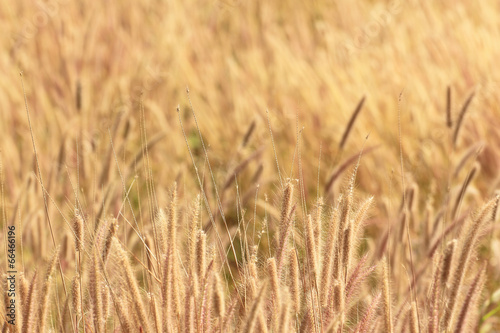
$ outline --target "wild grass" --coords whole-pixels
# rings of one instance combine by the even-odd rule
[[[200,221],[206,209],[213,220],[214,215],[208,202],[208,193],[201,183],[200,193],[191,204],[181,207],[178,196],[178,186],[174,182],[169,194],[169,204],[158,209],[155,189],[148,187],[148,196],[153,213],[149,222],[140,217],[141,226],[132,224],[137,218],[131,209],[132,220],[122,213],[125,201],[130,203],[130,190],[125,192],[117,216],[92,222],[75,207],[72,226],[67,224],[74,235],[74,251],[64,254],[57,248],[48,264],[42,287],[37,287],[36,270],[29,285],[22,274],[23,288],[20,303],[23,322],[17,326],[4,325],[4,330],[41,331],[49,330],[106,332],[110,330],[154,332],[269,331],[333,332],[404,331],[459,331],[478,328],[480,324],[477,306],[486,278],[485,261],[476,277],[467,274],[476,264],[470,259],[477,251],[482,234],[494,223],[500,196],[496,196],[467,218],[460,234],[453,237],[442,251],[415,251],[419,261],[414,261],[412,249],[419,240],[416,225],[414,202],[418,201],[418,189],[414,183],[403,195],[399,211],[401,217],[394,233],[388,233],[382,255],[364,239],[366,222],[374,197],[359,202],[355,193],[356,177],[362,165],[362,151],[342,190],[328,212],[328,204],[318,197],[314,210],[308,214],[302,182],[297,196],[293,179],[286,179],[281,190],[281,205],[275,209],[275,216],[258,222],[254,214],[253,226],[267,224],[260,234],[250,233],[240,196],[236,197],[238,224],[229,231],[227,238],[222,238],[224,228],[215,224],[204,230]],[[71,294],[52,296],[52,272],[63,257],[74,265]],[[474,167],[457,193],[449,217],[454,218],[476,168]],[[268,237],[267,249],[260,246],[265,229]],[[221,200],[216,198],[220,219],[224,219]],[[120,232],[118,224],[119,218],[130,227]],[[448,237],[444,234],[437,239],[436,249]],[[415,262],[419,262],[420,272],[415,276]],[[200,197],[204,197],[207,206],[202,207]],[[52,324],[46,320],[50,312]],[[124,240],[129,243],[130,249],[124,246]],[[75,206],[81,206],[77,196]],[[187,148],[192,150],[186,137]],[[374,274],[377,265],[380,273]]]
[[[7,324],[7,254],[0,256],[2,303],[0,326],[3,332],[484,332],[500,330],[500,243],[498,224],[500,142],[496,85],[500,78],[492,69],[500,53],[496,40],[498,3],[404,2],[219,2],[202,4],[190,0],[180,3],[99,3],[85,5],[60,1],[49,16],[44,3],[28,7],[22,0],[3,9],[1,25],[16,38],[0,37],[0,44],[6,51],[0,62],[7,73],[0,81],[0,162],[2,242],[6,244],[7,226],[16,226],[16,326]],[[26,34],[28,24],[37,24],[31,34]],[[25,71],[21,82],[16,74]]]

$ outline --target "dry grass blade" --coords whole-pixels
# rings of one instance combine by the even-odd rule
[[[462,185],[460,192],[455,201],[452,212],[452,218],[455,219],[458,212],[459,207],[462,201],[466,191],[469,185],[474,178],[476,174],[480,169],[480,165],[476,162],[473,167],[469,173],[468,174]]]
[[[473,156],[476,158],[480,155],[486,145],[485,143],[481,141],[470,146],[464,154],[455,168],[455,170],[453,174],[453,178],[456,178],[461,170],[462,170],[468,160]]]
[[[450,224],[448,226],[433,244],[430,248],[430,249],[427,255],[430,259],[432,257],[439,246],[442,242],[453,230],[461,225],[466,219],[468,214],[464,212],[459,218],[455,220]]]
[[[469,95],[469,96],[462,107],[456,122],[455,129],[453,135],[453,146],[456,146],[456,144],[458,136],[459,131],[464,118],[466,112],[469,107],[470,104],[475,93],[474,92]]]
[[[255,129],[256,125],[256,121],[254,119],[250,124],[245,134],[241,143],[240,147],[244,147],[248,144],[249,140]]]
[[[451,108],[451,89],[449,85],[447,88],[446,108],[446,124],[448,128],[452,128]]]
[[[363,96],[356,107],[346,127],[342,136],[342,138],[339,144],[339,149],[343,149],[344,146],[347,140],[349,134],[352,128],[354,123],[360,112],[362,108],[366,98],[366,96]]]
[[[261,156],[264,151],[265,146],[262,146],[242,161],[230,172],[229,172],[226,180],[222,188],[222,193],[224,193],[232,184],[235,180],[235,176],[242,172],[253,160],[258,160]]]
[[[325,184],[324,190],[325,194],[329,193],[330,192],[333,185],[340,175],[352,164],[359,159],[359,155],[360,157],[359,152],[355,154],[354,154],[348,158],[341,164],[336,168]],[[363,150],[364,155],[367,155],[380,147],[378,145],[376,146],[369,147]]]
[[[151,149],[163,140],[167,135],[166,133],[160,132],[150,139],[146,144],[135,156],[131,161],[128,166],[128,170],[133,171],[145,156],[146,150],[150,150]]]

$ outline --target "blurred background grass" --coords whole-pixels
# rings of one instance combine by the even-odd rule
[[[462,207],[477,207],[493,195],[499,184],[499,74],[495,70],[500,54],[500,4],[495,1],[471,2],[437,1],[246,1],[242,0],[194,1],[106,1],[96,2],[49,0],[9,2],[0,7],[0,65],[3,74],[0,80],[0,144],[7,217],[15,219],[18,208],[28,229],[43,208],[40,190],[33,178],[34,162],[19,73],[24,72],[25,85],[42,172],[48,191],[64,213],[70,216],[74,199],[72,187],[77,185],[77,160],[79,165],[79,196],[89,215],[95,216],[105,200],[116,215],[124,194],[110,143],[109,128],[127,188],[138,175],[132,195],[135,209],[147,198],[146,182],[148,175],[141,152],[144,143],[139,102],[142,94],[150,163],[159,205],[166,205],[168,187],[178,180],[181,199],[188,203],[199,190],[177,117],[177,105],[199,169],[203,172],[213,208],[217,208],[186,92],[188,86],[219,189],[234,179],[234,168],[255,153],[249,164],[236,176],[242,196],[246,195],[245,208],[251,212],[258,183],[260,204],[267,193],[271,204],[280,185],[266,115],[268,109],[282,176],[298,178],[298,158],[293,158],[299,134],[302,173],[307,196],[314,200],[317,194],[318,161],[321,147],[321,167],[319,171],[319,195],[328,197],[324,186],[340,164],[359,152],[369,133],[365,148],[378,147],[363,157],[357,183],[362,196],[375,195],[370,231],[375,237],[385,230],[387,220],[393,220],[402,194],[398,130],[398,95],[403,92],[400,104],[404,168],[407,184],[415,183],[419,190],[418,211],[423,220],[426,205],[437,207],[436,211],[457,193],[476,159],[481,169],[468,187]],[[468,95],[475,93],[461,126],[455,148],[452,143],[453,129],[446,127],[446,87],[451,89],[451,110],[454,123]],[[500,269],[500,242],[493,236],[488,244],[490,292],[499,287]],[[343,149],[338,146],[353,111],[363,95],[367,98]],[[231,183],[224,192],[229,221],[236,224],[235,186]],[[477,157],[471,157],[455,176],[456,167],[466,152],[480,143],[485,144]],[[69,233],[61,218],[56,218],[58,243]],[[256,126],[246,146],[241,143],[251,126]],[[336,181],[332,193],[337,194],[342,181]],[[42,237],[50,238],[47,230],[41,229]],[[262,217],[264,204],[258,206],[258,214]],[[52,204],[51,213],[59,216]]]

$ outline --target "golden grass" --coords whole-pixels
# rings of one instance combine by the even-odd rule
[[[234,332],[459,332],[500,330],[500,236],[497,219],[500,157],[498,74],[493,70],[500,55],[498,40],[498,2],[404,1],[315,2],[218,0],[210,2],[99,2],[88,4],[58,0],[46,0],[33,4],[23,1],[10,3],[1,9],[0,66],[6,69],[0,81],[0,124],[1,242],[6,245],[0,259],[0,275],[7,274],[8,226],[16,226],[16,282],[17,326],[8,325],[6,307],[11,301],[6,278],[0,282],[3,297],[0,328],[5,332]]]

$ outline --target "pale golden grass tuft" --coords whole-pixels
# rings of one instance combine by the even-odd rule
[[[321,298],[322,306],[327,306],[328,299],[331,293],[332,269],[336,255],[336,245],[338,242],[337,230],[339,213],[339,208],[341,204],[342,200],[342,195],[338,198],[338,203],[333,212],[328,225],[326,239],[322,254],[323,255],[321,277]]]
[[[112,305],[111,296],[109,288],[106,284],[104,280],[101,284],[101,293],[103,308],[103,319],[106,326],[107,319],[109,318],[109,317],[112,310]]]
[[[140,325],[145,332],[150,332],[149,322],[146,310],[140,293],[138,283],[137,285],[137,280],[134,276],[127,253],[117,239],[118,238],[113,238],[114,247],[117,252],[117,257],[123,270],[125,276],[124,276],[131,299],[134,305],[134,309],[140,321]]]
[[[127,301],[124,299],[118,299],[116,303],[115,304],[115,308],[119,318],[120,325],[123,331],[126,332],[134,332],[135,326],[130,314]]]
[[[315,207],[315,211],[313,215],[314,216],[313,221],[314,238],[315,244],[315,250],[318,256],[319,255],[321,254],[322,244],[322,229],[323,217],[324,201],[322,197],[318,197]],[[317,258],[319,264],[319,258]],[[319,276],[319,271],[318,274]]]
[[[164,260],[162,287],[163,311],[163,320],[165,324],[172,321],[172,313],[173,315],[172,307],[173,300],[172,293],[173,295],[172,286],[173,285],[172,280],[173,278],[171,273],[172,271],[172,262],[174,258],[168,254],[164,256]]]
[[[153,225],[155,235],[156,243],[158,247],[158,255],[166,253],[167,249],[167,233],[168,233],[167,229],[168,225],[167,218],[165,214],[164,209],[161,208],[157,210],[154,220]]]
[[[244,309],[250,306],[251,302],[257,295],[257,284],[259,280],[257,269],[257,258],[256,253],[251,253],[250,258],[247,264],[244,283],[245,283],[245,304]]]
[[[339,279],[341,280],[335,280],[333,284],[333,301],[332,305],[334,309],[333,313],[339,313],[341,318],[340,320],[342,326],[344,323],[345,299],[343,279]]]
[[[313,223],[311,215],[307,215],[305,229],[306,239],[306,243],[307,261],[308,265],[309,273],[312,278],[312,288],[318,288],[318,265],[316,247],[315,243],[314,230]]]
[[[206,241],[207,243],[207,238],[205,233],[201,230],[198,233],[197,237],[196,254],[197,254],[196,269],[198,281],[200,284],[203,279],[205,275],[207,264],[206,265],[207,248]]]
[[[356,239],[361,236],[363,236],[358,234],[361,229],[362,231],[362,225],[363,223],[366,219],[369,211],[373,204],[374,197],[370,197],[364,201],[359,207],[357,211],[353,220],[353,237]]]
[[[200,316],[198,328],[198,331],[204,332],[207,331],[212,323],[212,315],[213,293],[211,280],[213,275],[214,266],[215,252],[206,270],[205,275],[202,280],[203,281],[203,285],[200,304]]]
[[[417,309],[417,306],[415,301],[413,301],[411,302],[410,311],[410,332],[413,333],[418,333],[420,332]]]
[[[439,329],[439,312],[440,314],[439,304],[441,300],[440,298],[442,287],[440,283],[441,275],[441,269],[442,269],[441,265],[442,257],[439,262],[437,262],[436,268],[433,276],[431,289],[430,294],[429,308],[429,312],[428,333],[437,333]]]
[[[58,262],[60,249],[61,248],[57,247],[52,256],[47,268],[43,284],[40,297],[41,297],[41,303],[39,306],[38,318],[39,322],[38,326],[40,331],[44,331],[46,326],[47,314],[49,306],[49,299],[52,281],[52,277],[51,277]]]
[[[267,283],[264,283],[260,290],[258,295],[254,299],[251,309],[248,314],[244,328],[244,332],[250,333],[253,332],[254,328],[259,320],[258,317],[262,310],[261,307],[264,297],[264,295],[267,289]],[[265,326],[267,331],[267,327],[264,321],[263,325],[260,323],[260,329],[263,330]]]
[[[157,302],[155,297],[151,295],[150,299],[151,307],[151,311],[154,317],[154,326],[156,330],[156,333],[162,333],[163,331],[163,325],[160,307]]]
[[[221,279],[219,275],[220,274],[215,274],[215,277],[213,285],[214,293],[214,308],[216,317],[223,318],[226,312],[225,307],[226,309],[225,302],[225,296],[223,287]]]
[[[344,230],[343,235],[343,240],[342,245],[343,243],[342,254],[342,262],[344,270],[344,275],[342,275],[346,278],[350,269],[351,256],[352,242],[352,226],[350,225]]]
[[[181,287],[180,280],[178,255],[177,240],[177,218],[178,220],[177,211],[177,185],[175,182],[171,194],[171,200],[169,209],[168,240],[168,254],[171,258],[171,271],[168,273],[172,275],[171,281],[172,285],[171,288],[172,294],[173,308],[175,312],[176,317],[179,317],[181,312]]]
[[[339,321],[335,319],[336,320],[332,320],[329,326],[326,331],[328,333],[334,333],[338,332],[340,326],[340,322]]]
[[[196,265],[197,260],[196,256],[197,240],[197,233],[199,229],[199,215],[200,199],[200,195],[198,195],[192,205],[191,211],[191,215],[189,216],[188,223],[188,247],[187,251],[188,257],[188,265],[189,271],[191,275],[197,272]]]
[[[35,328],[35,317],[36,313],[35,311],[37,291],[36,286],[36,281],[37,273],[36,270],[30,283],[30,287],[28,293],[26,297],[26,305],[24,308],[24,312],[22,316],[23,319],[22,330],[23,333],[27,333],[32,332]]]
[[[388,259],[384,256],[381,263],[382,265],[382,284],[383,296],[384,318],[385,330],[389,333],[393,333],[394,331],[392,315],[392,303],[391,290],[390,273]]]
[[[79,210],[75,208],[75,215],[73,225],[75,241],[75,248],[77,252],[79,252],[83,250],[84,246],[84,233],[85,227],[84,220]]]
[[[476,323],[473,321],[476,316],[473,309],[477,307],[477,303],[479,302],[480,295],[484,285],[485,281],[486,267],[486,263],[484,263],[479,271],[470,285],[460,310],[455,328],[455,332],[459,333],[475,328]]]
[[[80,277],[79,275],[75,275],[73,279],[72,286],[72,306],[75,316],[77,316],[81,315],[82,308],[81,306],[82,302],[80,284]]]
[[[192,290],[186,295],[185,308],[184,330],[186,332],[193,333],[195,332],[196,322],[196,318],[195,311],[196,313],[195,305],[195,301],[194,290]]]
[[[90,278],[88,282],[88,288],[90,295],[90,300],[94,325],[94,330],[100,332],[104,331],[104,317],[102,300],[100,286],[101,288],[102,279],[101,274],[100,255],[99,257],[96,250],[92,251],[93,255],[92,262],[92,266],[90,269]]]
[[[462,241],[463,245],[455,262],[453,271],[453,275],[451,275],[451,283],[449,295],[449,304],[445,311],[443,322],[444,326],[451,330],[454,325],[454,318],[456,315],[456,310],[458,307],[457,297],[462,286],[466,271],[468,267],[470,257],[477,240],[478,235],[486,219],[489,221],[491,218],[491,210],[497,206],[500,197],[498,196],[484,205],[479,214],[472,218],[471,223],[467,228]]]
[[[118,228],[118,224],[116,219],[112,219],[111,223],[109,225],[109,229],[107,234],[106,235],[103,252],[102,259],[102,260],[105,264],[109,255],[113,239],[116,234]]]
[[[369,329],[373,323],[373,320],[375,315],[377,311],[378,303],[380,302],[381,294],[382,293],[378,293],[373,299],[360,322],[354,332],[357,333],[364,333],[369,331]]]
[[[295,313],[300,313],[301,307],[301,293],[300,276],[299,265],[297,256],[295,248],[291,248],[290,251],[290,290],[292,299],[293,309]]]
[[[282,302],[279,309],[279,316],[278,320],[273,327],[273,331],[278,332],[289,332],[290,330],[291,308],[290,297],[289,293],[287,291],[283,292]]]
[[[271,291],[269,299],[269,308],[268,317],[271,322],[271,327],[277,323],[279,314],[281,301],[280,286],[280,280],[278,276],[277,266],[276,264],[276,260],[274,257],[267,260],[267,268],[268,274],[270,279]]]
[[[454,253],[456,247],[457,241],[456,239],[453,240],[448,242],[444,253],[443,253],[441,261],[439,270],[440,274],[440,289],[444,289],[447,283],[450,273],[452,266],[451,266]]]
[[[281,243],[286,244],[286,240],[284,240],[286,232],[288,225],[288,221],[292,207],[294,187],[291,180],[289,180],[286,185],[284,190],[283,197],[279,226],[279,230],[277,242],[279,244]],[[286,249],[283,250],[286,252]]]
[[[21,313],[25,313],[25,309],[28,303],[27,298],[29,293],[30,285],[28,281],[24,272],[22,272],[19,276],[19,292],[20,296],[19,298],[21,302]]]

